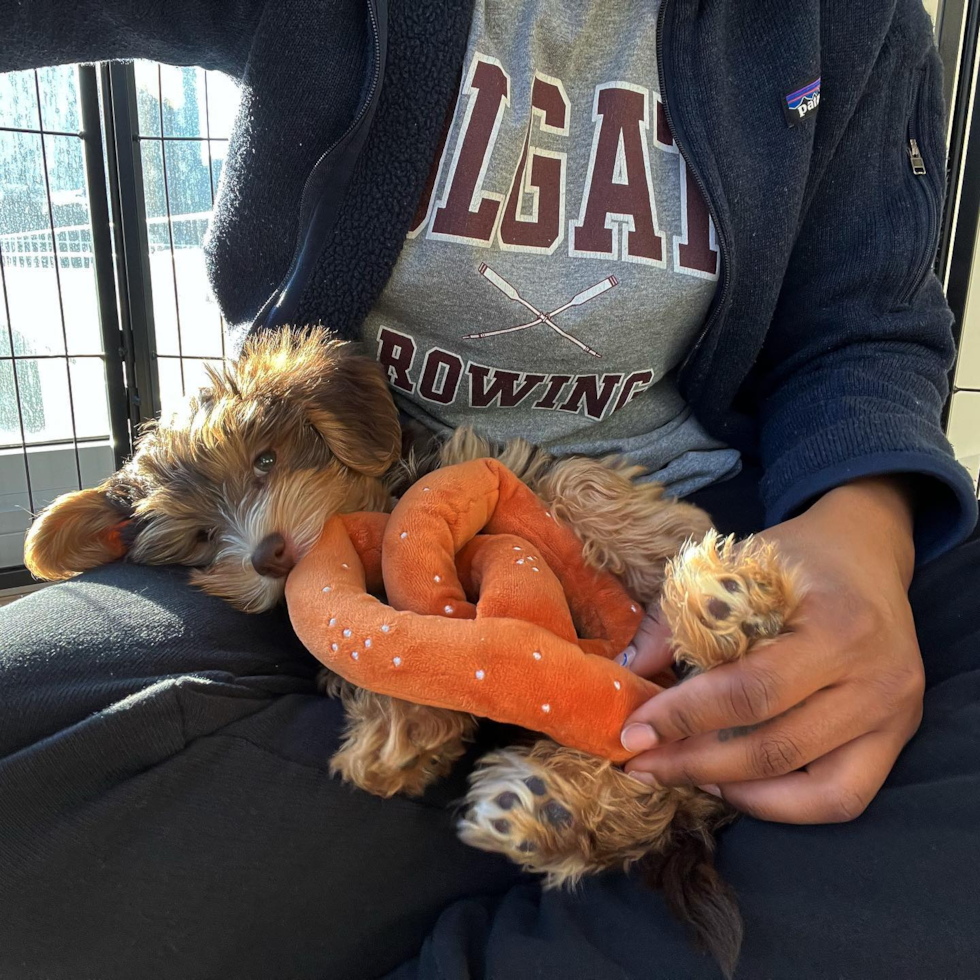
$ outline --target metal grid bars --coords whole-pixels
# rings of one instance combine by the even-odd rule
[[[149,265],[150,301],[148,331],[157,372],[159,406],[164,412],[182,396],[203,383],[205,364],[219,364],[226,358],[226,326],[211,295],[205,269],[203,242],[238,101],[237,89],[225,76],[195,68],[179,68],[138,61],[133,68],[137,113],[133,163],[141,169]]]
[[[107,373],[106,339],[119,335],[110,280],[98,277],[96,265],[112,267],[96,77],[94,68],[60,67],[0,76],[0,331],[0,588],[20,582],[23,539],[32,515],[61,493],[94,485],[115,468],[129,446],[124,418],[110,409],[108,373],[115,373],[116,351],[110,346],[111,367]]]

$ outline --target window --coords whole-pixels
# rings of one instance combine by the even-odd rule
[[[61,493],[98,484],[131,452],[134,427],[198,386],[206,363],[219,363],[226,355],[225,326],[208,287],[202,246],[239,97],[234,82],[218,73],[139,62],[133,65],[63,67],[0,75],[0,588],[28,581],[21,567],[23,542],[31,517]],[[137,293],[143,310],[133,317],[123,297]],[[135,253],[123,245],[122,225],[134,228]]]
[[[199,69],[164,66],[142,61],[134,65],[138,109],[138,138],[150,263],[155,350],[159,382],[159,399],[164,412],[204,380],[204,364],[220,362],[226,356],[225,327],[208,285],[202,246],[238,102],[238,90],[227,77]]]
[[[78,69],[62,67],[0,76],[0,384],[0,567],[20,565],[23,539],[31,515],[61,493],[99,482],[113,468],[103,342],[97,293],[90,193],[86,178]]]

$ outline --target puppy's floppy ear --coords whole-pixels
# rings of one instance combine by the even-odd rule
[[[346,466],[368,476],[381,476],[400,455],[401,435],[398,414],[388,388],[383,369],[373,360],[357,353],[353,345],[338,339],[322,327],[284,327],[258,333],[246,342],[236,366],[233,388],[234,396],[246,399],[283,400],[297,403],[333,454]]]
[[[399,457],[401,450],[401,429],[398,415],[381,366],[369,358],[340,349],[336,350],[321,385],[317,386],[307,406],[308,417],[335,456],[348,467],[363,474],[376,477],[384,474]]]
[[[29,529],[25,545],[25,563],[32,574],[38,578],[50,580],[64,580],[79,572],[120,559],[128,549],[124,533],[130,516],[122,504],[108,495],[102,487],[71,492],[60,496],[44,509]]]

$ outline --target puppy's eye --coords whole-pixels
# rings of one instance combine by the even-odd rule
[[[257,475],[265,474],[271,471],[276,462],[276,454],[272,449],[264,451],[257,456],[253,463],[253,468]]]
[[[199,543],[208,543],[213,539],[216,529],[212,527],[208,529],[200,529],[197,533],[196,538]]]

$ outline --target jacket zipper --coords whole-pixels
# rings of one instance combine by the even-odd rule
[[[299,227],[293,255],[287,272],[253,321],[249,333],[275,325],[275,314],[290,291],[290,283],[295,274],[306,245],[311,220],[315,211],[314,202],[310,200],[311,185],[318,172],[339,147],[346,143],[358,129],[377,96],[382,74],[381,39],[376,0],[368,0],[368,8],[372,38],[373,71],[368,93],[348,127],[318,158],[306,179],[301,196]]]
[[[910,138],[908,152],[913,173],[918,176],[923,176],[927,174],[927,169],[916,138]]]
[[[931,183],[928,178],[928,167],[918,140],[922,130],[922,88],[928,79],[922,77],[926,69],[922,69],[917,77],[917,84],[913,96],[913,103],[909,116],[906,151],[910,168],[914,177],[914,182],[924,196],[928,218],[926,245],[915,274],[903,290],[899,299],[899,305],[907,305],[923,283],[934,262],[937,245],[938,222],[936,217]]]
[[[704,181],[692,162],[690,155],[685,146],[682,133],[678,131],[668,103],[664,61],[666,14],[672,0],[661,0],[658,16],[656,48],[660,96],[668,126],[679,153],[685,161],[686,167],[693,176],[703,198],[716,231],[721,269],[721,280],[708,316],[697,338],[680,365],[679,373],[686,371],[701,346],[703,341],[719,318],[730,286],[730,265],[727,233],[721,224],[718,213]]]

